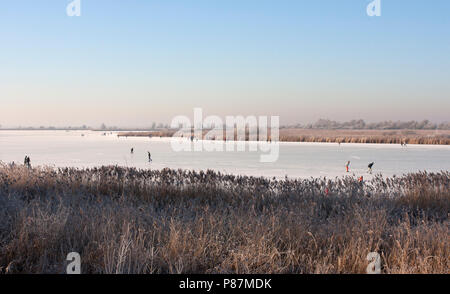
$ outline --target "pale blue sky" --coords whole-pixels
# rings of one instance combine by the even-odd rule
[[[81,17],[68,17],[65,9],[70,0],[16,0],[0,2],[0,100],[2,108],[0,122],[2,126],[35,125],[96,125],[145,126],[154,121],[169,122],[176,115],[191,115],[193,107],[203,107],[205,114],[226,115],[280,115],[281,123],[310,122],[320,118],[346,120],[362,118],[368,121],[390,120],[430,119],[437,122],[450,120],[450,0],[382,0],[382,16],[369,18],[366,13],[367,0],[278,0],[126,0],[81,0]]]

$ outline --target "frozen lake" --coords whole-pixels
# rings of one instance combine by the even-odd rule
[[[227,173],[258,176],[279,177],[332,177],[346,175],[345,162],[351,160],[350,175],[363,175],[368,177],[367,170],[368,163],[374,161],[373,173],[380,173],[384,176],[400,175],[409,172],[450,170],[450,146],[426,145],[409,145],[405,148],[398,145],[376,144],[354,144],[316,143],[280,143],[279,158],[275,163],[260,163],[260,152],[176,152],[172,149],[169,138],[142,138],[136,137],[118,138],[116,133],[108,134],[104,137],[103,132],[80,131],[0,131],[0,161],[7,163],[14,162],[22,164],[25,155],[30,156],[32,165],[46,165],[60,167],[70,166],[75,167],[89,167],[105,165],[116,165],[151,169],[174,168],[202,170],[211,169]],[[147,151],[151,151],[153,162],[149,163],[147,159]],[[133,146],[134,154],[129,153]]]

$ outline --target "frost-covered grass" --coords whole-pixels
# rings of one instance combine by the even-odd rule
[[[21,166],[0,165],[0,273],[65,273],[66,255],[73,251],[81,253],[82,273],[364,273],[367,266],[366,255],[374,250],[381,254],[383,273],[449,273],[449,212],[450,206],[449,173],[420,173],[387,179],[377,176],[369,182],[361,183],[350,177],[338,179],[271,180],[262,178],[232,176],[209,171],[199,173],[179,170],[140,170],[132,168],[108,167],[85,169],[26,168]]]

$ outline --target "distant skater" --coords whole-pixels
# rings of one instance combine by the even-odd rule
[[[363,176],[360,176],[358,180],[359,183],[363,183]]]
[[[134,154],[134,148],[131,148],[131,154]]]
[[[350,162],[349,160],[346,164],[346,171],[348,174],[349,170]]]
[[[370,162],[372,163],[369,163],[368,168],[368,173],[372,174],[372,168],[374,164],[374,162]]]
[[[151,154],[148,150],[148,158],[149,162],[152,162]]]
[[[28,167],[29,168],[31,168],[31,161],[29,156],[25,156],[24,163],[24,165]]]

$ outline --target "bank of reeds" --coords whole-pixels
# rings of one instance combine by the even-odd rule
[[[66,255],[74,250],[82,255],[82,273],[364,273],[367,266],[366,256],[370,252],[380,252],[383,273],[449,273],[449,211],[450,207],[449,172],[433,173],[419,173],[386,179],[379,176],[368,182],[360,183],[355,178],[279,180],[220,174],[212,171],[198,172],[175,170],[140,170],[132,168],[106,167],[87,169],[61,168],[28,168],[1,164],[0,169],[0,272],[5,273],[65,273]]]
[[[175,134],[175,130],[159,130],[157,131],[145,131],[135,132],[137,131],[120,132],[116,135],[119,137],[167,137],[171,137]]]
[[[408,144],[449,145],[450,145],[450,131],[412,130],[389,130],[384,131],[378,130],[331,130],[297,129],[279,129],[279,141],[286,142],[306,142],[329,143],[361,143],[384,144],[399,144],[403,143]],[[223,133],[217,132],[218,135],[209,133],[212,130],[203,130],[202,135],[202,139],[217,140],[259,140],[257,133],[253,133],[253,137],[247,130],[242,136],[238,136],[236,129],[232,138],[227,138],[225,130]],[[120,137],[171,137],[175,134],[175,130],[164,130],[156,132],[125,132],[117,134]],[[187,131],[181,134],[185,139],[194,136],[194,132]],[[270,131],[266,139],[271,140]]]

